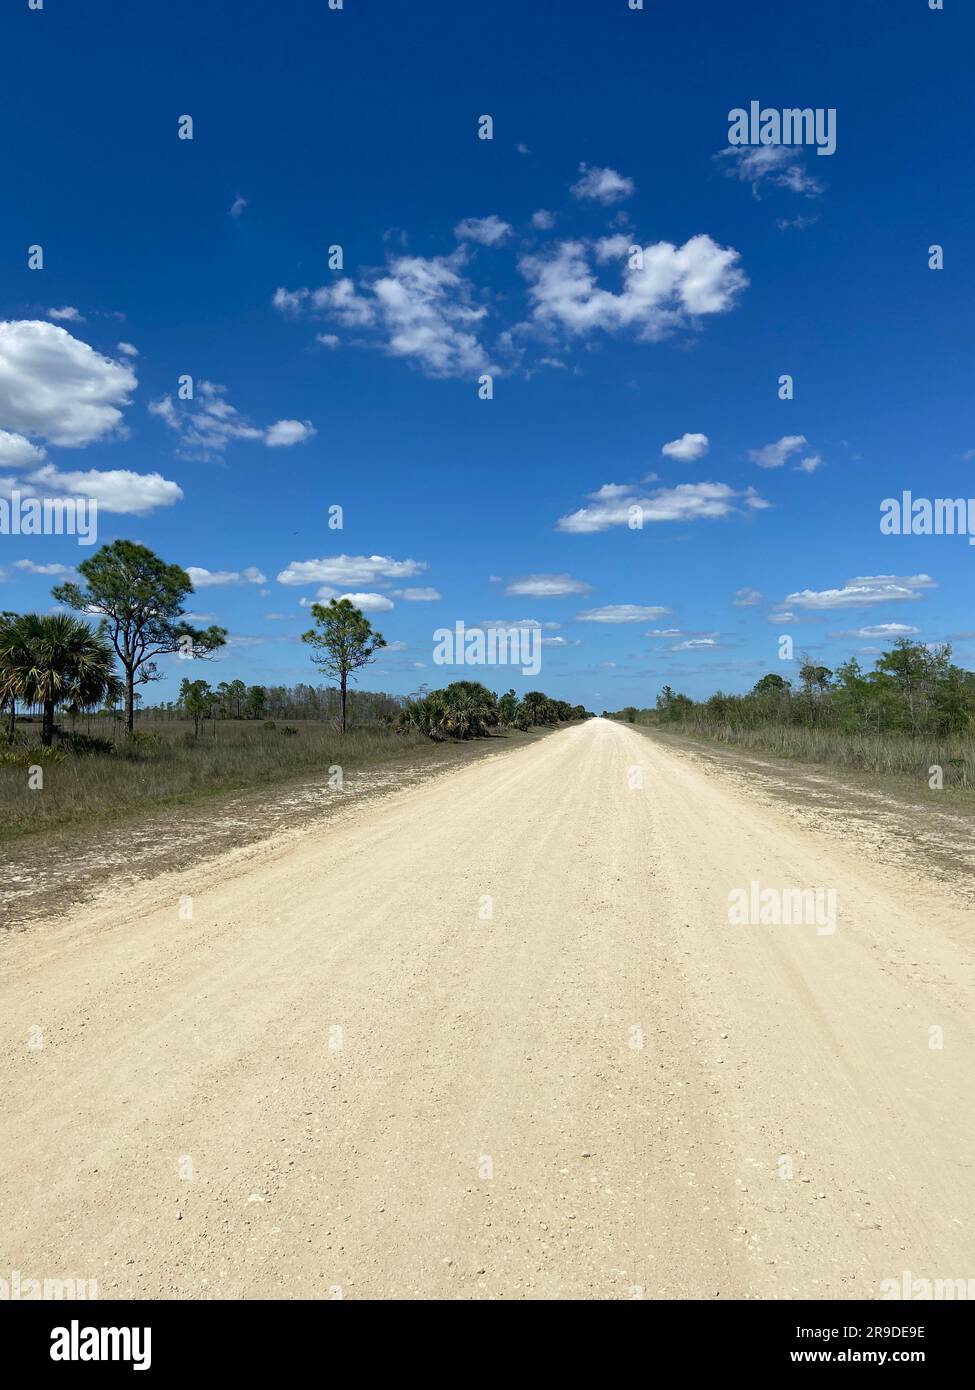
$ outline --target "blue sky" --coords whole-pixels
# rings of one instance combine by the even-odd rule
[[[360,683],[401,693],[465,674],[607,708],[652,703],[664,682],[696,694],[747,688],[778,661],[780,633],[831,666],[855,650],[869,666],[890,623],[932,643],[952,636],[961,663],[975,663],[971,549],[963,536],[881,536],[879,506],[887,495],[975,496],[972,373],[971,14],[959,0],[800,4],[655,1],[632,13],[624,0],[445,3],[216,3],[25,5],[0,19],[8,65],[0,101],[7,135],[0,233],[0,489],[99,497],[99,543],[128,536],[205,575],[189,606],[231,630],[231,649],[192,675],[273,683],[318,679],[299,637],[318,592],[361,594],[391,645]],[[433,666],[433,630],[459,621],[545,624],[540,677]],[[759,158],[728,146],[728,112],[755,99],[768,108],[836,108],[837,152],[774,145]],[[0,537],[0,607],[50,607],[51,566],[72,567],[87,553],[68,537]],[[174,660],[147,699],[169,698],[189,666]],[[645,247],[645,271],[627,272],[629,246]],[[181,374],[194,377],[194,401],[176,399]],[[778,399],[781,374],[795,377],[795,400]],[[928,269],[930,245],[944,246],[944,270]],[[40,244],[44,269],[28,270],[27,247]],[[478,117],[493,117],[493,140],[478,139]],[[193,116],[193,140],[178,139],[180,116]],[[477,395],[482,373],[493,376],[493,400]],[[643,508],[643,529],[626,526],[631,505]],[[343,269],[328,268],[331,245],[342,246]],[[343,530],[327,527],[333,505],[343,507]]]

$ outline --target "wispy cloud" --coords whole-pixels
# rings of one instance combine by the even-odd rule
[[[577,621],[595,622],[605,624],[622,624],[652,621],[670,614],[672,610],[664,606],[627,604],[611,604],[583,611],[576,615]]]
[[[608,484],[589,495],[591,504],[559,519],[557,530],[578,534],[597,532],[616,526],[637,529],[642,525],[663,522],[688,522],[704,519],[720,519],[744,511],[765,509],[769,504],[752,489],[737,491],[724,483],[698,482],[657,489],[644,496],[634,485]]]
[[[343,587],[354,585],[370,585],[380,588],[384,580],[387,584],[419,575],[427,568],[426,564],[410,559],[399,561],[387,556],[353,556],[342,555],[292,562],[277,575],[278,582],[285,585],[306,585],[315,583]]]
[[[597,201],[605,207],[629,198],[635,191],[635,184],[632,178],[622,175],[612,168],[604,167],[590,167],[583,163],[579,167],[580,177],[570,190],[574,198]]]
[[[916,601],[923,597],[923,592],[937,587],[934,580],[925,574],[904,577],[887,575],[859,577],[848,580],[842,587],[818,591],[807,589],[788,594],[783,602],[786,607],[815,610],[865,606],[894,601]]]
[[[782,188],[812,198],[823,193],[823,183],[806,172],[803,162],[803,151],[801,147],[780,145],[726,147],[715,155],[716,160],[725,161],[725,175],[750,185],[754,197],[760,197],[760,191],[766,185]]]
[[[187,457],[209,459],[221,456],[233,441],[258,441],[271,448],[288,447],[305,442],[317,433],[311,422],[288,419],[280,420],[265,428],[255,426],[226,400],[226,387],[204,380],[197,383],[192,400],[174,400],[170,394],[148,404],[150,413],[161,419],[179,438],[178,452]]]

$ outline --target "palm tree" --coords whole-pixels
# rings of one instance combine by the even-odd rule
[[[78,709],[92,708],[106,698],[117,699],[123,688],[114,668],[114,655],[108,642],[81,620],[66,614],[40,615],[27,613],[0,627],[0,698],[6,701],[19,699],[27,705],[42,705],[42,744],[49,747],[53,741],[55,709],[58,704],[72,705]]]

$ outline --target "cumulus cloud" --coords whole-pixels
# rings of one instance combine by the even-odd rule
[[[532,226],[537,230],[550,230],[555,224],[555,217],[553,213],[545,209],[540,209],[532,214],[531,221]]]
[[[392,610],[394,606],[393,602],[387,597],[379,593],[363,592],[350,592],[339,595],[340,599],[344,599],[349,601],[363,612],[383,612]]]
[[[803,152],[800,147],[781,145],[761,146],[728,146],[715,155],[716,160],[726,161],[725,175],[750,185],[754,197],[759,198],[763,187],[767,184],[814,198],[823,192],[823,184],[806,172],[803,163]]]
[[[752,489],[737,491],[723,483],[702,482],[657,489],[644,496],[634,485],[608,484],[589,495],[591,504],[561,518],[557,524],[557,530],[578,534],[598,532],[617,526],[630,527],[635,519],[646,523],[723,518],[742,511],[763,509],[769,505]]]
[[[682,462],[692,462],[702,457],[709,451],[709,440],[707,435],[702,433],[686,433],[679,438],[665,444],[661,451],[664,456],[670,457]]]
[[[414,363],[430,377],[471,376],[491,368],[489,357],[477,335],[488,309],[474,302],[474,285],[462,272],[468,253],[463,245],[450,256],[424,257],[407,255],[391,257],[384,271],[365,276],[358,287],[349,277],[315,290],[277,290],[272,303],[282,312],[296,314],[306,310],[336,320],[341,326],[360,331],[361,341]]]
[[[11,467],[18,468],[30,466],[35,467],[42,463],[46,455],[44,449],[33,444],[22,435],[0,430],[0,467]]]
[[[461,240],[471,240],[485,246],[492,247],[504,241],[512,232],[511,226],[496,215],[492,214],[482,218],[467,218],[458,223],[454,229],[455,236]]]
[[[309,421],[301,421],[289,419],[277,421],[266,429],[264,437],[267,447],[289,447],[295,444],[304,442],[313,437],[317,432]]]
[[[51,320],[81,323],[86,321],[79,310],[72,306],[66,306],[59,308],[48,308],[47,315]]]
[[[925,574],[904,577],[887,575],[858,577],[849,580],[839,588],[816,591],[807,589],[788,594],[783,603],[790,607],[812,610],[867,606],[890,601],[915,601],[923,597],[923,591],[937,587],[931,577]]]
[[[77,572],[74,566],[56,563],[39,564],[27,559],[14,561],[14,568],[36,575],[53,578],[73,578]]]
[[[578,199],[595,200],[606,207],[631,196],[635,190],[635,184],[633,180],[608,167],[590,167],[583,163],[578,167],[581,177],[571,188],[572,195]]]
[[[164,422],[179,437],[178,452],[183,456],[206,459],[219,457],[233,440],[261,441],[268,447],[287,447],[307,441],[317,433],[309,421],[280,420],[265,428],[256,427],[226,400],[226,387],[204,380],[197,383],[193,400],[175,400],[169,394],[149,404],[149,411]]]
[[[613,604],[586,610],[576,615],[577,620],[607,624],[620,624],[652,621],[670,614],[672,610],[666,607],[629,604]]]
[[[658,340],[698,317],[730,311],[747,281],[736,250],[720,246],[704,233],[678,247],[665,241],[644,247],[642,270],[627,259],[621,269],[622,287],[618,293],[598,286],[589,260],[592,252],[607,257],[607,247],[578,240],[560,242],[543,252],[522,256],[518,266],[529,286],[533,323],[545,331],[563,330],[573,336],[601,330],[611,333],[631,330],[640,341]]]
[[[736,591],[733,598],[733,605],[743,607],[755,606],[761,603],[764,597],[762,593],[755,588],[744,587]]]
[[[555,597],[573,594],[588,594],[591,590],[591,586],[585,582],[574,578],[567,574],[532,574],[511,579],[505,590],[507,596]]]
[[[266,583],[266,577],[257,567],[251,566],[238,572],[222,571],[211,571],[203,567],[185,566],[195,588],[215,587],[250,583],[261,584]]]
[[[137,357],[139,353],[138,349],[132,344],[126,341],[120,341],[116,346],[116,351],[125,356],[131,358]]]
[[[113,435],[122,423],[122,412],[138,382],[131,366],[105,357],[55,324],[39,321],[0,321],[0,427],[24,436],[41,438],[65,447],[80,447]]]
[[[380,581],[388,582],[416,577],[427,568],[425,563],[410,559],[398,561],[388,556],[351,556],[343,555],[292,562],[276,576],[279,583],[295,586],[315,583],[340,587],[357,584],[381,587]]]
[[[95,499],[100,510],[117,513],[143,516],[160,507],[172,506],[184,496],[177,483],[165,479],[158,473],[140,474],[127,470],[95,470],[63,472],[48,464],[30,474],[30,481],[45,486],[55,495],[68,495]]]

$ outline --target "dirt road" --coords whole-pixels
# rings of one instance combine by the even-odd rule
[[[630,728],[598,719],[347,811],[325,826],[236,851],[0,942],[0,1092],[0,1276],[96,1278],[100,1297],[591,1298],[878,1297],[883,1279],[975,1277],[975,1063],[971,915],[922,872],[874,867],[858,849],[751,802],[730,784]],[[730,924],[729,893],[767,888],[835,891],[835,923]]]

